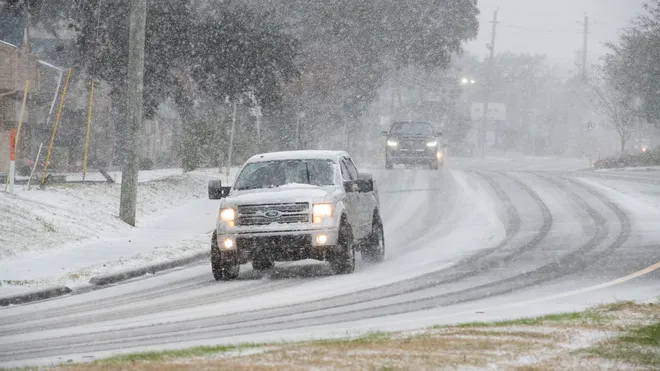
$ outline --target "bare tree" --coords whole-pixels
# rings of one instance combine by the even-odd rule
[[[635,97],[618,90],[612,80],[602,68],[597,68],[595,73],[591,74],[588,85],[593,93],[591,101],[594,108],[597,112],[605,116],[609,125],[619,136],[621,148],[621,152],[624,152],[626,144],[638,128],[639,124],[639,120],[635,106]]]

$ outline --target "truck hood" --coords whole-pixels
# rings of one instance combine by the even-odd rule
[[[232,194],[224,200],[226,206],[230,206],[251,204],[278,203],[309,202],[313,203],[328,202],[331,200],[334,189],[334,187],[325,188],[316,186],[304,185],[287,185],[274,188],[257,189],[240,191],[232,191]]]

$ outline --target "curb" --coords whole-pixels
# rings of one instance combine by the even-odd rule
[[[153,274],[160,271],[166,270],[200,261],[207,259],[210,259],[210,251],[205,251],[185,257],[173,260],[136,268],[108,274],[97,276],[90,279],[89,283],[96,286],[101,286],[110,284],[145,275],[150,273]]]
[[[19,304],[61,296],[69,293],[73,291],[69,287],[61,286],[57,286],[55,287],[51,287],[8,296],[0,297],[0,306],[8,306],[12,304]]]

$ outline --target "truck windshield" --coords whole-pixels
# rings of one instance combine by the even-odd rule
[[[297,159],[295,160],[281,160],[257,162],[246,165],[237,178],[234,185],[234,189],[239,190],[280,187],[289,184],[306,184],[318,186],[334,185],[334,169],[332,160],[318,159]]]
[[[434,131],[432,127],[429,123],[419,122],[421,123],[413,122],[401,122],[392,124],[391,133],[394,134],[422,135],[430,136],[434,136]]]

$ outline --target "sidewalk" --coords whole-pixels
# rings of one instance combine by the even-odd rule
[[[219,201],[198,198],[181,206],[170,210],[164,215],[139,228],[132,229],[121,235],[100,238],[96,240],[63,247],[59,249],[33,256],[28,256],[17,259],[0,260],[0,277],[4,284],[0,288],[0,296],[6,293],[12,294],[21,288],[27,290],[45,285],[86,283],[91,276],[108,273],[115,271],[179,257],[207,249],[210,242],[210,234],[214,228]]]

